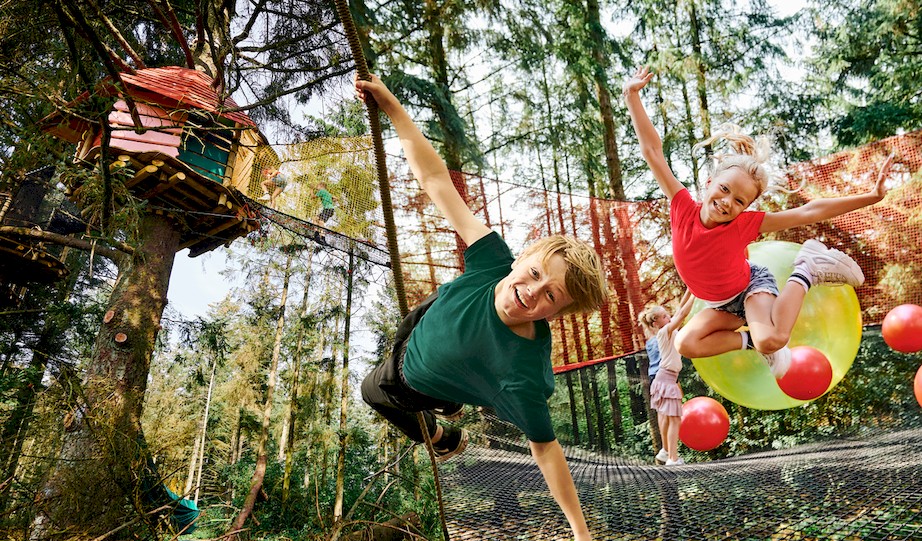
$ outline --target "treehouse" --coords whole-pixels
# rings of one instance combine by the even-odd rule
[[[43,122],[45,130],[76,145],[75,161],[95,165],[100,157],[107,130],[109,137],[107,166],[134,196],[147,201],[155,211],[177,214],[187,226],[183,228],[180,249],[189,248],[192,257],[230,243],[236,238],[258,228],[255,212],[249,208],[241,192],[256,178],[252,171],[256,149],[266,143],[252,120],[229,98],[221,101],[208,75],[195,70],[177,67],[161,67],[120,74],[121,88],[109,79],[102,81],[95,91],[96,97],[108,98],[108,128],[74,112],[91,97],[85,93],[66,110],[47,117]],[[82,186],[68,186],[71,197],[78,201]]]
[[[30,238],[29,234],[35,230],[56,231],[62,223],[54,209],[48,210],[49,205],[47,201],[48,183],[53,173],[53,167],[45,167],[25,175],[14,194],[0,193],[0,306],[16,304],[21,295],[20,286],[33,282],[48,283],[57,281],[67,276],[68,272],[62,260],[60,246],[48,246],[45,242]]]

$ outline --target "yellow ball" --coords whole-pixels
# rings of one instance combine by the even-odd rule
[[[789,346],[811,346],[821,351],[832,364],[833,378],[826,392],[840,382],[853,363],[859,347],[862,333],[862,322],[859,302],[852,286],[815,286],[810,289],[793,330]],[[808,402],[790,397],[781,390],[763,359],[753,350],[731,352],[709,358],[691,359],[697,372],[712,389],[726,399],[748,408],[768,410],[779,410],[798,406]],[[768,267],[777,280],[779,288],[783,289],[793,269],[793,262],[800,248],[799,244],[782,241],[764,241],[749,245],[749,259],[758,264]],[[692,314],[705,307],[700,299],[694,305]],[[790,287],[802,287],[792,283]]]

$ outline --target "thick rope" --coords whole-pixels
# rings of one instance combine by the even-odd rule
[[[366,99],[365,102],[368,113],[374,148],[380,194],[388,246],[394,278],[395,289],[401,316],[405,317],[409,312],[404,285],[390,191],[390,186],[382,137],[378,106],[373,99]],[[355,63],[358,77],[362,80],[371,80],[370,74],[356,27],[346,0],[335,0],[337,13],[345,31]],[[431,462],[441,523],[446,541],[450,540],[445,514],[444,504],[436,458],[423,413],[419,412],[417,417],[425,442]]]

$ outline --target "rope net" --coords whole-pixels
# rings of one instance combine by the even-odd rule
[[[564,449],[590,530],[597,540],[701,539],[844,540],[913,540],[922,537],[922,495],[919,491],[922,432],[918,427],[877,432],[864,438],[831,440],[779,451],[760,452],[688,466],[666,467],[573,448]],[[573,538],[563,517],[527,450],[515,451],[501,436],[480,434],[480,442],[441,468],[452,540],[553,540]]]

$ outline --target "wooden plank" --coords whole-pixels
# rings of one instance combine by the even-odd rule
[[[126,187],[130,189],[131,188],[137,185],[149,176],[157,172],[158,172],[159,168],[153,165],[148,165],[137,171],[132,179],[125,183]]]
[[[184,189],[183,183],[179,183],[158,195],[162,198],[169,198],[173,200],[173,204],[179,208],[186,210],[202,211],[206,211],[211,208],[211,203],[202,199],[196,194]]]
[[[188,115],[185,111],[172,109],[167,109],[149,104],[139,100],[134,101],[138,115],[160,119],[173,125],[180,126],[185,123]],[[114,110],[126,113],[131,113],[127,104],[124,100],[117,100],[113,106]]]
[[[156,145],[178,147],[182,143],[179,135],[152,130],[148,130],[140,134],[133,130],[123,129],[116,129],[112,131],[112,139],[142,142]]]
[[[111,148],[116,148],[123,151],[135,153],[151,152],[155,152],[175,158],[179,155],[179,148],[121,139],[113,139],[110,144]],[[98,144],[88,150],[87,154],[99,148]]]
[[[172,188],[178,183],[182,181],[187,177],[183,172],[177,172],[166,180],[162,181],[153,188],[137,196],[142,199],[150,199]]]
[[[179,136],[182,132],[182,125],[169,119],[144,115],[138,115],[143,127],[153,131],[170,133]],[[136,128],[134,120],[128,112],[111,111],[108,117],[109,123],[116,127],[122,126],[127,127]]]
[[[199,179],[195,177],[189,177],[185,184],[197,192],[207,197],[209,201],[215,201],[218,199],[221,192],[220,187],[221,185],[209,179]]]

